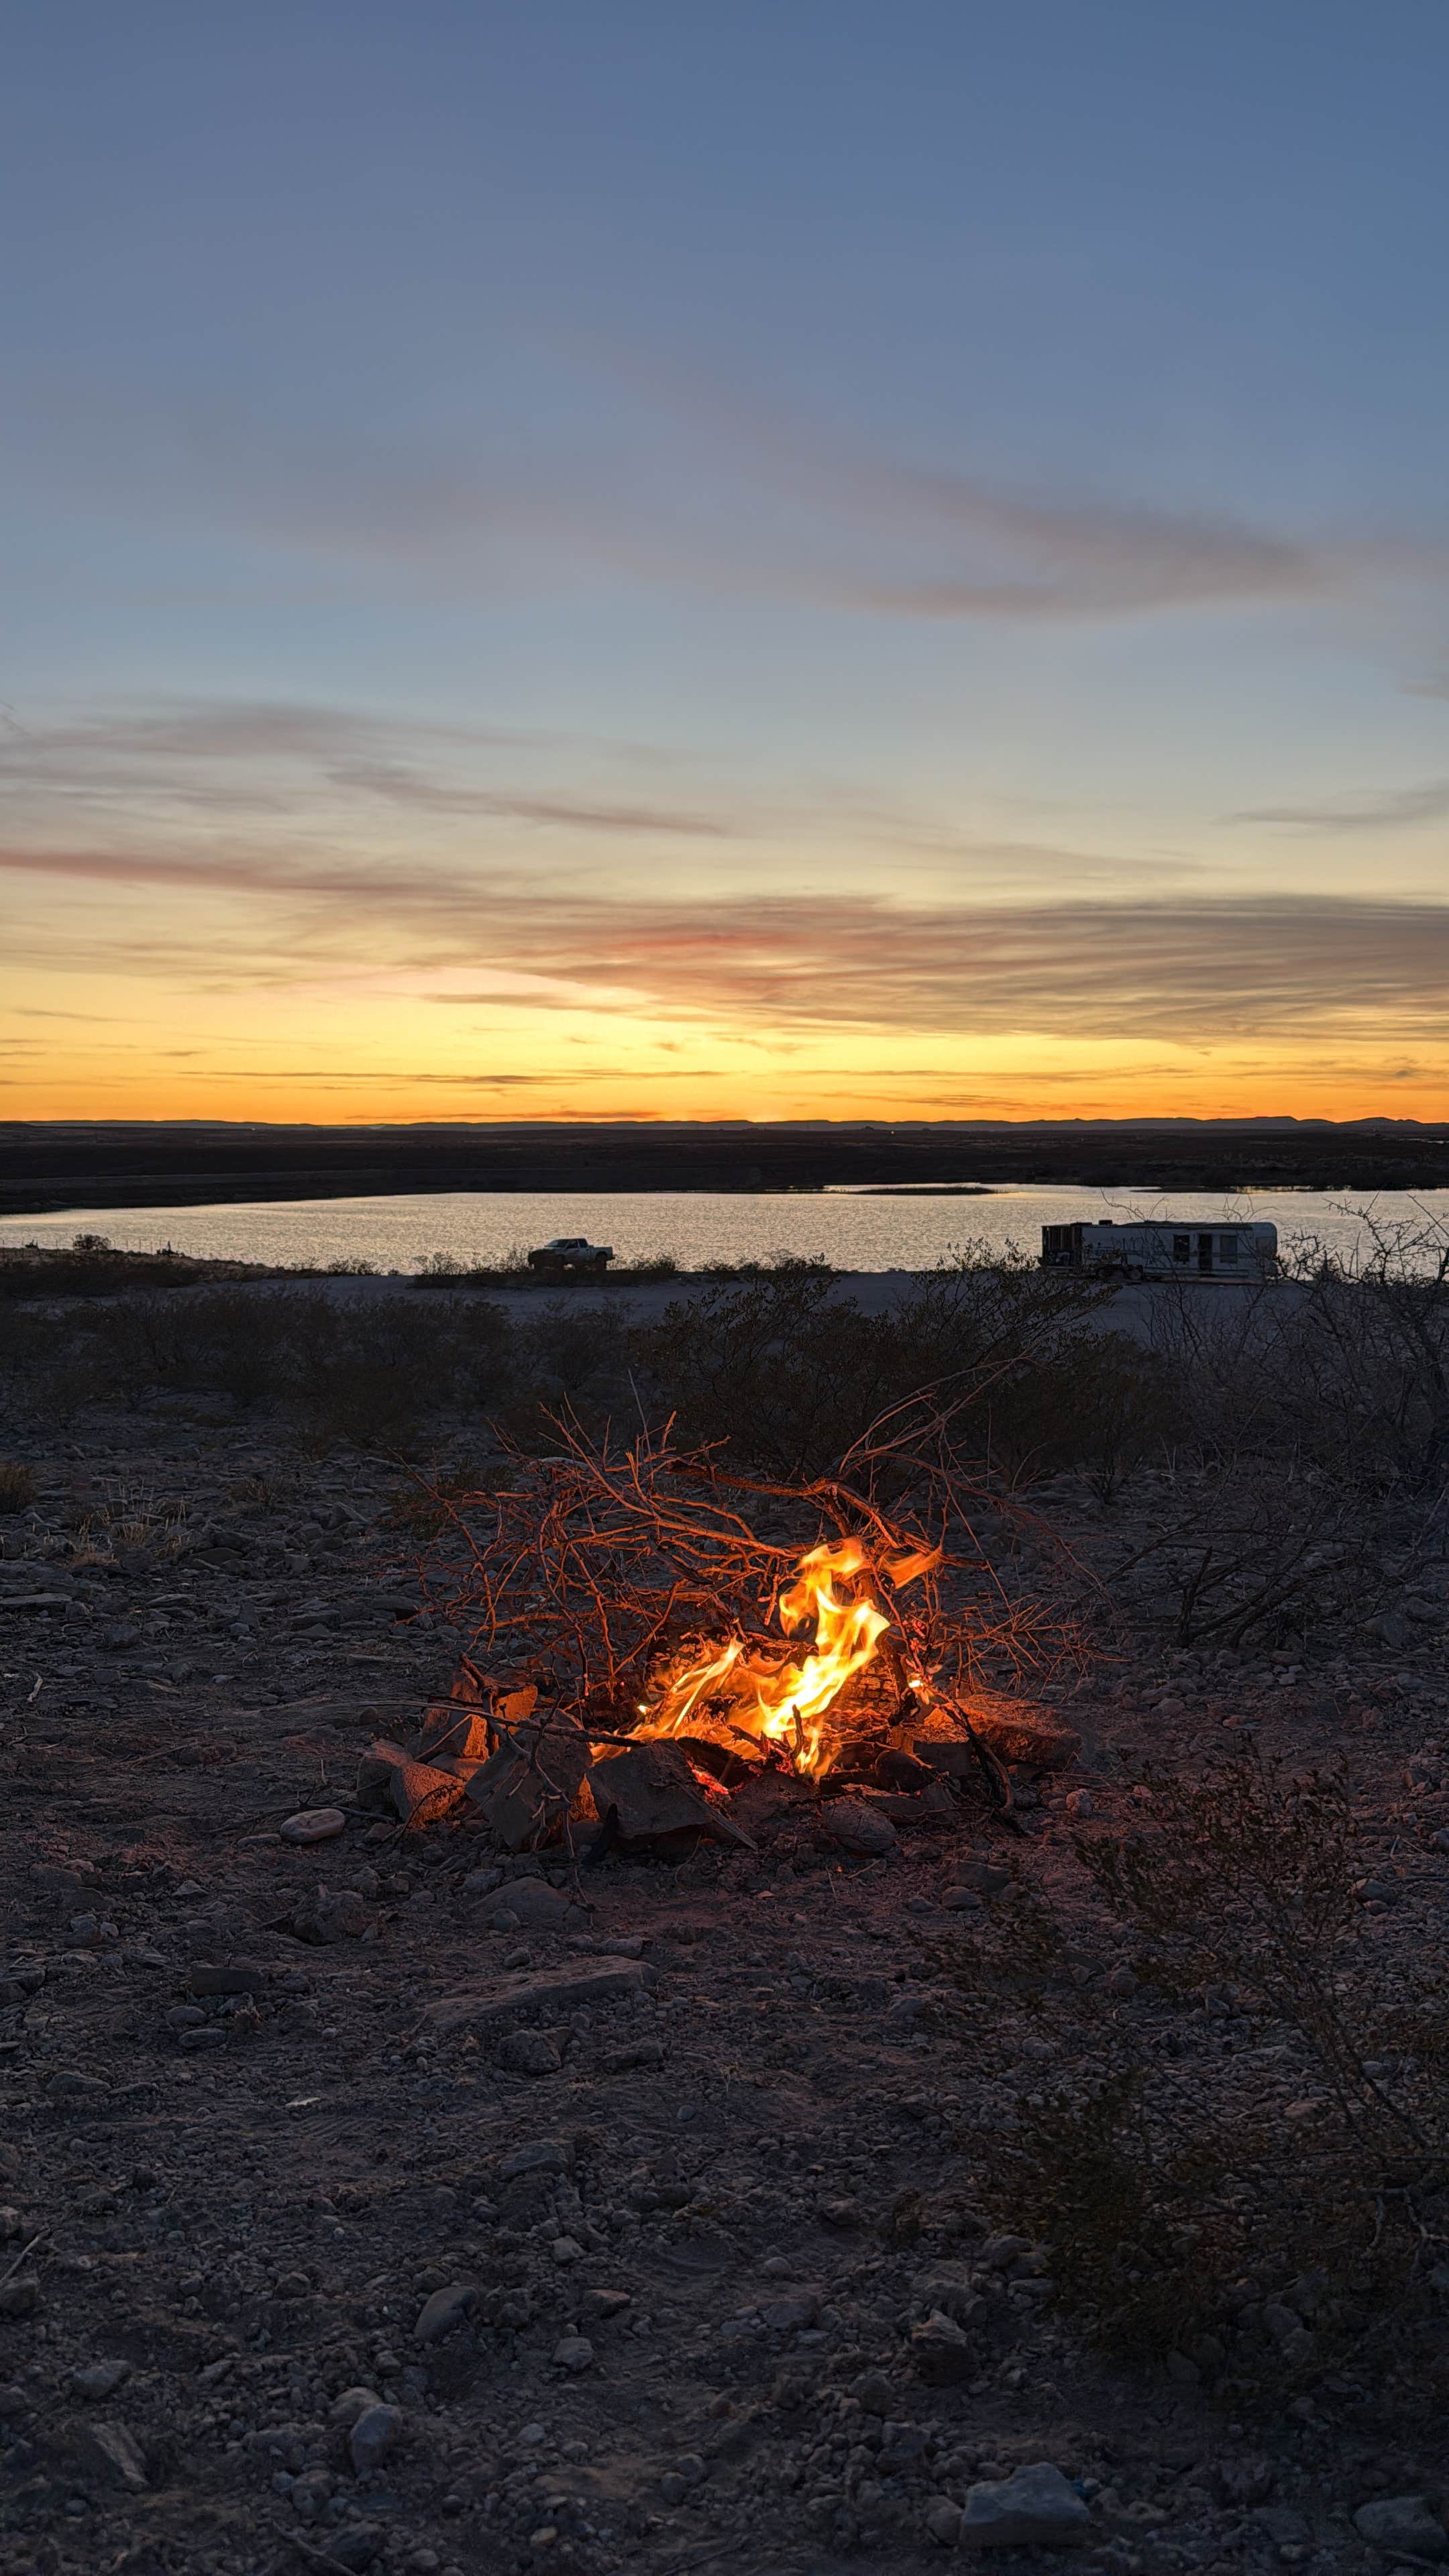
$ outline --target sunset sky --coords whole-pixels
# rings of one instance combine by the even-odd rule
[[[0,837],[7,971],[4,1116],[344,1119],[1449,1114],[1449,152],[1449,14],[1439,0],[337,0],[34,0],[9,14],[0,137],[0,512],[7,568],[0,645]]]

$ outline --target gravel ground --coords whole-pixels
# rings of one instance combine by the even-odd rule
[[[989,2044],[954,2026],[942,1980],[1034,1885],[1070,1903],[1080,1883],[1063,1803],[1083,1790],[1107,1824],[1132,1812],[1144,1758],[1196,1760],[1206,1739],[1245,1721],[1296,1757],[1349,1746],[1380,1892],[1365,1898],[1374,1938],[1440,1943],[1449,1891],[1442,1631],[1421,1617],[1403,1678],[1347,1644],[1330,1665],[1125,1667],[1072,1704],[1084,1754],[1007,1840],[984,1822],[920,1832],[882,1861],[847,1864],[790,1824],[756,1861],[714,1853],[567,1875],[546,1859],[503,1860],[472,1814],[405,1838],[358,1810],[338,1840],[298,1849],[277,1828],[293,1810],[342,1805],[372,1734],[403,1734],[451,1677],[458,1640],[418,1605],[388,1470],[304,1459],[228,1434],[164,1425],[35,1451],[39,1502],[0,1523],[0,1904],[0,2570],[266,2576],[303,2569],[635,2571],[925,2569],[969,2544],[982,2493],[1038,2462],[1062,2473],[1037,2515],[1108,2570],[1399,2568],[1444,2553],[1442,2389],[1423,2422],[1385,2423],[1370,2391],[1240,2425],[1194,2379],[1109,2372],[1054,2312],[1044,2254],[989,2227],[958,2124],[1001,2116],[1041,2078],[1042,2041],[1004,2007]],[[1135,1990],[1106,1957],[1117,2010],[1219,2055],[1285,2119],[1308,2079],[1281,2042]],[[533,2009],[496,2020],[497,1994],[525,1971],[542,1980]]]

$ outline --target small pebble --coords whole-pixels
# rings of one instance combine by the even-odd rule
[[[338,1808],[320,1808],[315,1810],[301,1811],[287,1818],[279,1828],[280,1838],[293,1844],[312,1845],[338,1838],[345,1832],[346,1816]]]

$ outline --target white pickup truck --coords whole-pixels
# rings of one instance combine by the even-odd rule
[[[613,1258],[613,1247],[595,1246],[583,1237],[553,1239],[543,1246],[530,1251],[527,1257],[529,1269],[554,1274],[575,1271],[602,1273]]]

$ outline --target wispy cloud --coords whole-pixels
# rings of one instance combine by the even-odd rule
[[[118,395],[97,392],[13,431],[34,471],[101,486],[129,509],[225,525],[263,551],[344,567],[349,574],[474,598],[605,579],[733,593],[908,619],[1107,620],[1175,610],[1315,599],[1367,565],[1372,547],[1258,526],[1226,510],[1088,490],[1036,489],[847,449],[833,426],[756,411],[722,385],[696,385],[691,400],[656,367],[621,368],[597,351],[574,381],[577,439],[556,441],[546,459],[495,419],[467,445],[441,446],[435,426],[385,447],[353,418],[325,450],[210,408],[204,418],[149,420]]]
[[[1347,834],[1408,829],[1449,818],[1449,779],[1440,779],[1398,789],[1365,791],[1317,803],[1274,805],[1240,812],[1228,819],[1238,823],[1268,823],[1304,831]]]
[[[461,979],[456,1001],[497,998],[500,976],[535,1004],[625,1010],[643,1017],[723,1028],[1033,1031],[1200,1042],[1277,1033],[1361,1017],[1395,1028],[1400,1046],[1419,1033],[1440,1038],[1449,1001],[1449,904],[1310,896],[914,903],[822,888],[738,894],[674,884],[656,896],[620,891],[578,876],[554,880],[507,870],[379,863],[256,852],[143,853],[81,848],[42,852],[0,848],[0,870],[177,896],[202,892],[242,901],[256,924],[254,964],[238,942],[225,980],[296,984],[305,976],[359,977],[358,941],[389,953],[385,989],[434,999],[450,967]],[[182,946],[159,924],[149,949],[156,972],[193,971],[207,944],[190,932]]]
[[[176,702],[159,707],[117,708],[84,719],[9,724],[0,730],[0,782],[37,812],[181,808],[228,815],[300,814],[307,801],[327,807],[381,805],[421,818],[484,819],[587,834],[727,839],[748,828],[741,813],[713,813],[654,798],[535,787],[468,774],[501,753],[599,758],[603,746],[556,736],[436,725],[285,702]]]

